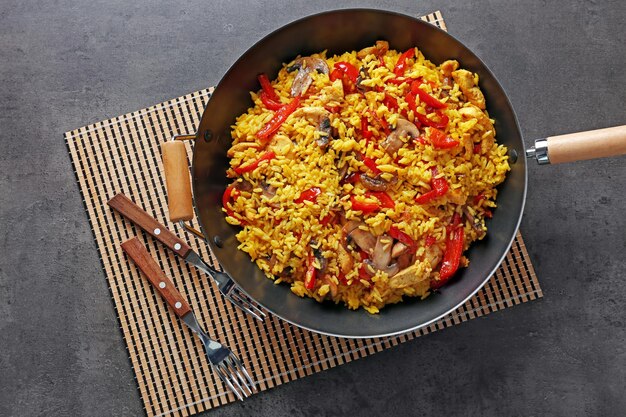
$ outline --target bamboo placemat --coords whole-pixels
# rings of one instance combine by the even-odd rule
[[[205,89],[144,109],[67,132],[65,138],[107,279],[147,416],[182,416],[191,415],[236,400],[210,370],[201,344],[176,318],[135,267],[127,261],[119,245],[122,241],[142,233],[107,208],[106,201],[118,192],[124,193],[185,240],[204,258],[215,262],[206,244],[168,221],[167,203],[159,145],[175,135],[194,132],[213,89]],[[423,329],[396,337],[361,340],[352,340],[323,336],[300,329],[273,317],[260,324],[232,308],[203,274],[188,266],[151,238],[142,238],[151,253],[189,301],[200,320],[218,340],[224,342],[238,354],[257,382],[260,391],[378,352],[406,341],[498,310],[541,297],[542,293],[520,234],[501,267],[482,289],[464,305],[443,319]],[[440,11],[422,18],[445,30]]]

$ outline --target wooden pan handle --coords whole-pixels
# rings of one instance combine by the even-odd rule
[[[172,282],[166,275],[156,262],[150,255],[144,245],[135,237],[121,244],[122,249],[130,257],[143,273],[149,281],[165,300],[179,318],[191,312],[191,308],[187,302],[174,286]]]
[[[626,125],[615,127],[569,134],[549,137],[547,139],[548,156],[551,164],[555,164],[590,159],[621,155],[626,154]]]
[[[194,215],[192,197],[191,185],[185,145],[182,141],[171,141],[162,144],[161,147],[168,199],[169,215],[171,222],[177,222],[181,220],[186,221],[193,219]]]
[[[108,205],[148,233],[175,253],[185,258],[191,250],[191,247],[151,216],[122,193],[119,193],[108,201]]]

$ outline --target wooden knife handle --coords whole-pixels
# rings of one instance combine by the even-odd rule
[[[161,148],[162,152],[163,163],[168,199],[169,217],[172,222],[185,221],[191,220],[194,216],[191,185],[185,145],[182,141],[171,141],[162,144]]]
[[[107,204],[112,208],[134,223],[177,254],[185,258],[191,249],[186,243],[175,235],[164,226],[151,216],[122,193],[119,193],[109,200]]]
[[[165,300],[178,317],[182,317],[191,311],[191,308],[187,302],[174,286],[172,282],[166,275],[156,262],[150,255],[144,245],[135,237],[121,244],[123,251],[132,259],[149,281]]]
[[[548,154],[550,163],[554,164],[626,154],[626,125],[614,127],[549,137],[547,138]]]

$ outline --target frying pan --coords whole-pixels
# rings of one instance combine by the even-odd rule
[[[248,295],[271,312],[292,324],[320,333],[337,336],[358,338],[386,336],[403,333],[430,324],[458,307],[480,289],[499,266],[510,247],[520,224],[527,190],[527,159],[516,115],[504,91],[492,73],[481,60],[458,40],[432,25],[408,16],[380,10],[348,9],[313,15],[284,26],[259,41],[237,60],[216,87],[204,111],[196,133],[192,164],[192,179],[195,208],[203,234],[221,266]],[[330,55],[364,48],[382,39],[387,40],[393,49],[402,50],[417,46],[429,60],[437,64],[449,59],[457,59],[462,67],[478,74],[490,116],[495,120],[498,142],[509,148],[511,171],[499,188],[498,207],[492,219],[487,221],[488,232],[485,239],[474,243],[465,255],[471,260],[469,268],[460,270],[451,282],[425,300],[407,299],[402,303],[386,306],[379,314],[371,315],[363,310],[351,311],[344,306],[300,298],[291,293],[288,285],[274,285],[250,259],[248,255],[237,249],[236,228],[227,224],[221,209],[221,197],[227,185],[226,171],[228,164],[226,153],[231,143],[230,132],[237,116],[245,112],[252,104],[249,91],[258,90],[257,75],[264,72],[273,80],[283,64],[299,55],[306,56],[326,49]],[[538,140],[535,147],[528,150],[528,156],[537,158],[540,163],[571,161],[626,153],[626,126]],[[190,220],[193,216],[190,190],[183,185],[190,177],[187,171],[176,179],[166,173],[172,220]],[[185,163],[180,163],[179,168],[187,169]]]

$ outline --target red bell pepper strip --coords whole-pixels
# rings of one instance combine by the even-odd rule
[[[476,154],[480,154],[482,149],[481,143],[478,143],[474,145],[473,149],[473,153]]]
[[[295,200],[296,203],[302,203],[306,201],[316,202],[318,197],[321,192],[321,189],[317,187],[313,187],[311,188],[306,190],[301,193],[298,199]]]
[[[357,200],[353,194],[350,199],[353,210],[358,210],[363,212],[363,214],[367,214],[371,213],[380,209],[380,202],[365,202]]]
[[[384,131],[385,135],[389,135],[390,131],[388,123],[384,118],[379,118],[375,111],[370,111],[370,113],[372,117]]]
[[[434,178],[431,180],[431,184],[433,188],[436,192],[437,196],[442,196],[446,194],[449,188],[449,185],[445,178]]]
[[[334,68],[329,77],[332,82],[338,79],[342,80],[343,87],[346,92],[351,93],[356,90],[356,86],[357,80],[359,73],[358,69],[351,64],[344,61],[339,62],[335,63]]]
[[[382,55],[378,55],[379,62],[379,66],[381,67],[385,67],[386,66],[383,55],[381,54]]]
[[[277,111],[269,122],[255,134],[261,141],[266,141],[278,131],[281,126],[294,111],[299,107],[300,103],[300,97],[298,96],[293,99],[289,104],[284,105]]]
[[[415,55],[415,51],[413,47],[402,54],[400,56],[393,70],[394,74],[398,77],[399,77],[403,76],[406,70],[406,63],[407,59],[412,59]]]
[[[405,95],[405,101],[407,102],[409,110],[413,111],[414,114],[417,114],[416,101],[416,95],[411,92],[410,92]]]
[[[240,191],[232,184],[226,188],[222,197],[222,204],[226,212],[227,216],[232,217],[238,220],[242,226],[246,224],[245,221],[237,217],[233,210],[231,209],[230,204],[231,200],[236,201],[240,195]]]
[[[364,264],[359,268],[358,273],[359,271],[359,278],[366,281],[371,281],[371,275],[367,270],[368,266],[365,264]]]
[[[359,256],[361,261],[365,260],[370,258],[369,254],[365,251],[359,248],[358,251]]]
[[[449,184],[445,178],[431,178],[431,190],[417,197],[415,201],[420,204],[425,204],[429,202],[438,197],[440,197],[446,194],[449,188]]]
[[[380,207],[385,208],[395,208],[395,203],[391,197],[386,193],[381,191],[379,192],[369,191],[364,194],[368,198],[376,198],[380,203]]]
[[[446,108],[448,104],[441,102],[435,98],[419,87],[423,84],[423,81],[417,80],[411,83],[411,92],[416,95],[420,97],[420,100],[426,104],[426,105],[436,109]]]
[[[371,139],[373,135],[373,132],[369,130],[369,121],[366,116],[362,116],[361,119],[361,133],[363,137],[367,140]]]
[[[485,209],[484,212],[484,216],[488,218],[492,218],[493,216],[493,212],[491,210],[487,209]]]
[[[280,109],[283,105],[281,102],[271,99],[268,94],[264,91],[263,90],[260,94],[260,99],[267,109],[277,111],[275,110],[280,110]]]
[[[310,252],[308,256],[307,261],[308,266],[306,271],[304,285],[305,283],[305,288],[310,290],[314,288],[317,275],[317,270],[314,264],[315,257],[313,253],[314,252]]]
[[[419,204],[425,204],[433,200],[437,197],[437,192],[433,189],[415,198],[415,201]]]
[[[238,175],[255,170],[263,161],[269,161],[275,157],[275,153],[272,151],[268,151],[256,160],[251,163],[247,165],[237,167],[234,170]]]
[[[326,226],[332,222],[334,223],[335,218],[333,214],[331,213],[329,213],[320,220],[320,224],[324,226]]]
[[[380,174],[381,172],[378,168],[376,162],[372,159],[363,155],[362,157],[362,161],[366,167],[367,167],[376,175]]]
[[[439,110],[436,114],[438,115],[439,119],[437,120],[429,118],[425,115],[415,111],[415,115],[420,123],[423,125],[440,129],[445,129],[449,122],[449,117]]]
[[[425,239],[425,246],[428,247],[429,247],[436,243],[436,238],[430,235],[427,235]]]
[[[473,198],[473,204],[476,205],[480,203],[485,197],[483,192],[481,192]]]
[[[409,247],[413,249],[416,247],[415,241],[406,233],[397,228],[394,224],[389,230],[389,236],[399,241]]]
[[[438,288],[445,284],[456,272],[458,270],[463,250],[464,240],[464,231],[463,227],[457,227],[452,228],[446,241],[446,247],[444,252],[442,264],[440,270],[439,280],[435,280],[431,281],[431,288]]]
[[[393,97],[387,94],[385,94],[385,96],[382,102],[389,110],[396,110],[399,108],[397,100]]]
[[[450,138],[442,131],[436,128],[432,127],[430,129],[430,134],[429,138],[434,148],[439,149],[448,149],[458,146],[459,142]]]
[[[262,73],[258,75],[258,80],[262,88],[263,92],[265,92],[268,97],[269,98],[274,101],[279,102],[280,100],[271,83],[266,74]]]
[[[386,83],[390,84],[401,85],[405,83],[410,82],[414,79],[411,78],[397,77],[396,78],[392,78],[387,80]]]

